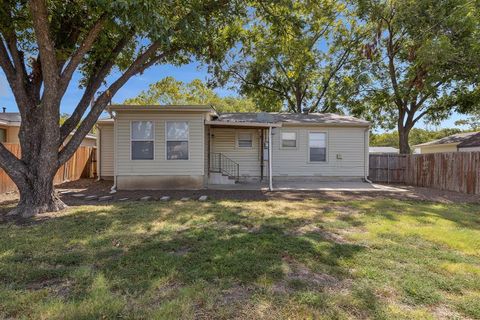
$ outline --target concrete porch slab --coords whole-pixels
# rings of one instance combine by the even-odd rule
[[[274,191],[332,191],[355,192],[380,192],[384,191],[389,192],[407,192],[408,190],[401,188],[391,186],[372,184],[365,182],[348,182],[344,181],[340,182],[315,182],[290,181],[286,182],[280,182],[274,183],[273,187]],[[206,189],[217,190],[257,190],[268,191],[268,184],[264,183],[239,183],[231,185],[207,185]]]

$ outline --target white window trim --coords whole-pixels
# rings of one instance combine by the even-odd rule
[[[280,143],[279,147],[280,149],[289,150],[294,150],[298,149],[299,143],[299,136],[298,131],[294,130],[281,130],[279,136]],[[282,133],[293,133],[295,134],[295,138],[296,144],[295,142],[295,147],[284,147],[283,144]]]
[[[253,131],[241,130],[236,130],[235,144],[236,148],[242,149],[253,149],[254,147],[254,133]],[[247,147],[239,146],[239,135],[242,134],[249,134],[251,137],[251,142],[252,142],[250,147]]]
[[[190,152],[191,147],[190,144],[190,121],[186,120],[166,120],[165,123],[165,129],[164,127],[165,135],[165,160],[168,161],[188,161],[191,159]],[[183,142],[186,141],[188,144],[188,158],[186,159],[168,159],[168,141],[179,141]],[[172,139],[173,140],[168,139],[167,131],[168,125],[168,123],[175,123],[177,122],[183,122],[187,123],[187,124],[188,131],[187,140],[180,140]]]
[[[308,131],[307,134],[307,163],[314,164],[325,164],[329,162],[329,147],[328,138],[329,140],[328,132],[324,131]],[[326,157],[325,161],[310,161],[310,134],[313,133],[320,133],[325,134],[325,143],[326,153]]]
[[[155,121],[151,120],[131,120],[130,123],[130,150],[129,148],[130,156],[130,160],[135,161],[154,161],[156,157],[155,154],[155,128],[156,124]],[[132,142],[134,141],[152,141],[153,143],[153,158],[151,159],[133,159],[132,146]],[[153,138],[151,139],[134,139],[132,138],[133,128],[133,123],[135,122],[151,122],[152,124],[153,132]]]

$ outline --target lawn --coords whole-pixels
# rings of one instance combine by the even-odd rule
[[[391,200],[359,201],[331,201],[308,199],[304,201],[270,200],[266,201],[156,202],[143,203],[135,202],[97,206],[76,206],[47,220],[20,225],[11,223],[0,225],[0,318],[51,319],[231,319],[319,319],[374,318],[379,319],[480,318],[480,205],[470,205]]]

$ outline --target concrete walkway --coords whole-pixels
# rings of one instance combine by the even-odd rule
[[[384,191],[389,192],[406,192],[406,189],[384,185],[372,184],[365,182],[302,182],[300,181],[296,182],[290,181],[288,182],[278,182],[274,183],[274,191],[335,191],[358,192],[380,192]],[[268,191],[268,184],[264,183],[236,183],[238,184],[224,185],[207,185],[207,189],[216,190],[257,190]]]

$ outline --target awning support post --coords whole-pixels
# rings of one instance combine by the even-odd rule
[[[272,191],[273,191],[272,169],[272,128],[270,125],[269,129],[268,138],[268,143],[269,161],[268,159],[269,165],[269,190]]]

